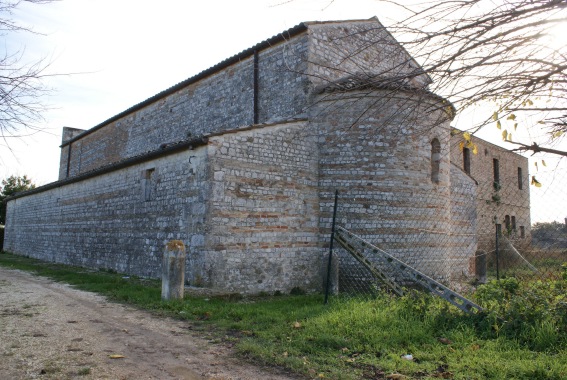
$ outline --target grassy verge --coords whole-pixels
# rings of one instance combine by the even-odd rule
[[[309,378],[350,379],[430,379],[439,378],[464,379],[567,379],[567,302],[565,281],[531,284],[526,288],[511,280],[487,285],[479,291],[477,301],[493,310],[486,315],[466,316],[441,301],[422,294],[412,293],[402,298],[383,296],[372,300],[332,299],[330,305],[324,306],[320,295],[233,299],[213,298],[187,298],[181,302],[164,302],[160,300],[160,283],[156,281],[47,263],[8,254],[0,254],[0,265],[29,271],[71,284],[81,289],[97,292],[119,302],[125,302],[166,315],[191,320],[213,333],[219,342],[233,344],[241,354],[253,360],[286,367]]]

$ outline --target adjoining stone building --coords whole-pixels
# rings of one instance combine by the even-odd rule
[[[477,155],[469,148],[462,149],[459,144],[463,137],[458,133],[453,135],[451,143],[451,162],[458,166],[478,182],[477,191],[477,230],[479,248],[487,252],[494,251],[496,230],[517,247],[521,248],[529,246],[531,242],[530,186],[528,169],[529,163],[527,158],[476,137],[472,135],[471,142],[477,147]]]
[[[477,226],[476,207],[476,181],[451,161],[450,124],[454,111],[445,100],[426,90],[430,79],[376,19],[303,23],[228,59],[136,105],[87,131],[64,128],[58,181],[15,196],[8,201],[5,250],[42,259],[158,278],[162,251],[167,240],[179,239],[189,246],[185,278],[194,285],[236,292],[288,291],[296,286],[313,291],[322,287],[335,188],[341,190],[340,220],[345,226],[434,277],[446,281],[470,273],[469,263],[477,248]]]

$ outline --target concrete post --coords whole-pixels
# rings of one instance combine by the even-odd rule
[[[166,244],[162,260],[162,300],[183,299],[184,294],[185,272],[185,262],[186,252],[184,243],[179,240],[172,240]]]
[[[487,267],[486,252],[482,250],[477,250],[475,256],[475,276],[477,281],[482,284],[486,283],[487,277]]]

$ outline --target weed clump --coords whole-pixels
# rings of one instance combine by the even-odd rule
[[[291,295],[305,295],[306,293],[306,292],[303,288],[299,287],[293,287],[290,292]]]
[[[91,373],[91,369],[87,367],[86,367],[78,370],[77,375],[80,376],[85,376],[90,374]]]
[[[495,280],[479,287],[475,295],[480,304],[488,310],[483,322],[485,334],[490,338],[502,336],[513,339],[535,351],[549,351],[554,352],[567,348],[567,281],[534,281],[520,284],[515,278]]]

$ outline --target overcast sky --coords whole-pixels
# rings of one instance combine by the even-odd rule
[[[209,0],[205,1],[171,0],[150,1],[142,0],[61,0],[50,4],[38,5],[22,4],[13,16],[15,20],[41,34],[21,33],[5,35],[4,47],[8,51],[23,51],[23,59],[31,62],[42,58],[51,63],[49,69],[51,73],[64,74],[51,79],[48,84],[53,90],[45,103],[52,109],[45,113],[44,132],[24,139],[10,141],[10,150],[0,145],[0,177],[28,174],[36,184],[43,184],[57,180],[62,126],[89,129],[128,108],[177,83],[196,74],[233,55],[304,21],[354,19],[367,19],[376,15],[384,25],[399,17],[399,9],[371,0]],[[498,143],[499,131],[489,131],[483,137]],[[549,157],[550,167],[556,162]]]

